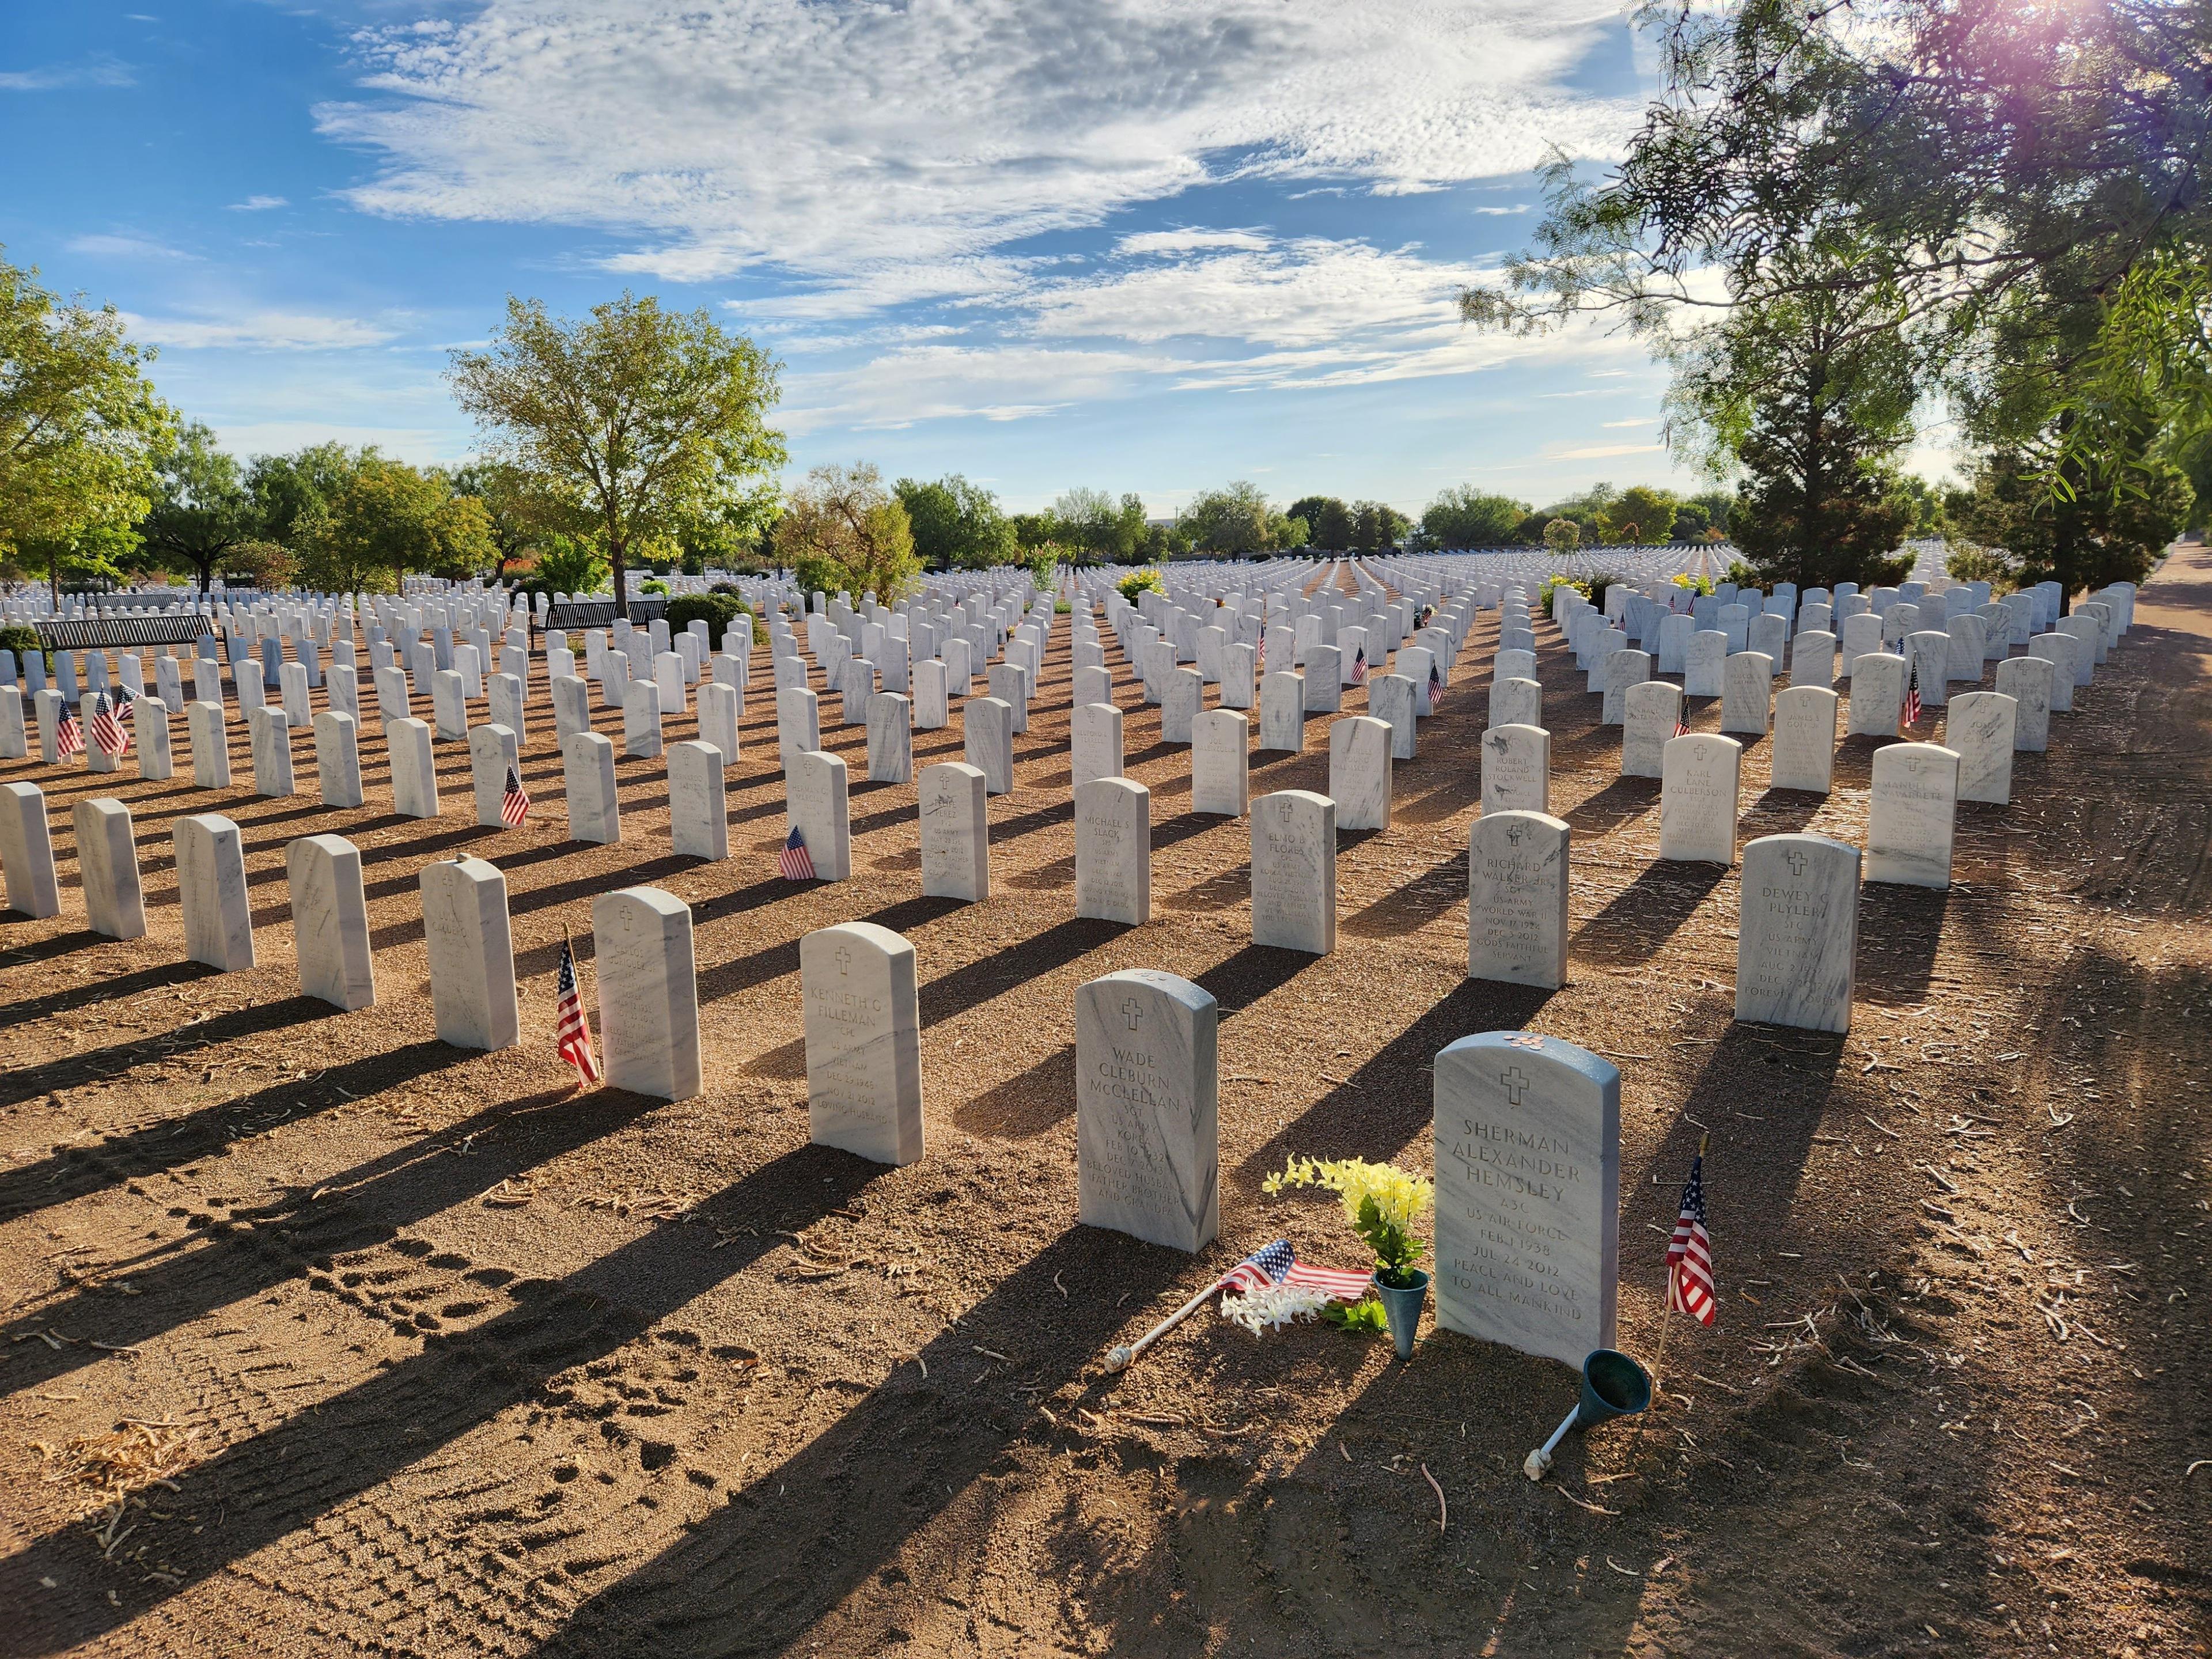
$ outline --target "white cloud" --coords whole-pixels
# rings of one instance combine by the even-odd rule
[[[1119,210],[1171,198],[1200,183],[1237,176],[1360,183],[1372,191],[1401,192],[1528,169],[1555,143],[1577,156],[1612,154],[1637,111],[1561,88],[1601,28],[1620,27],[1614,0],[1498,0],[1456,9],[1411,0],[1349,7],[1235,0],[1198,9],[1173,0],[918,0],[899,6],[825,6],[805,0],[742,0],[711,9],[665,0],[492,0],[466,22],[365,32],[368,96],[318,111],[323,132],[380,154],[383,170],[352,198],[364,209],[396,215],[598,226],[641,238],[617,265],[696,282],[765,265],[829,283],[850,301],[860,274],[975,259],[1038,233],[1097,225]]]
[[[258,212],[289,206],[287,198],[276,195],[254,194],[240,202],[228,204],[228,211]]]
[[[1263,249],[1270,246],[1272,239],[1260,231],[1181,229],[1123,235],[1115,242],[1114,252],[1126,257],[1187,252],[1206,249],[1225,248]]]
[[[1597,446],[1547,452],[1546,459],[1600,459],[1627,455],[1662,453],[1664,446],[1656,444]]]
[[[98,234],[76,236],[64,245],[68,251],[89,257],[133,259],[192,259],[199,257],[148,238],[120,234]]]
[[[33,70],[0,71],[0,91],[33,92],[87,87],[127,88],[137,84],[130,67],[101,53],[76,64],[47,66]]]
[[[155,318],[124,313],[125,324],[136,337],[158,345],[185,349],[254,349],[271,350],[325,350],[374,346],[396,337],[396,331],[358,319],[262,310],[222,319]]]
[[[1656,423],[1656,418],[1650,417],[1604,422],[1601,424],[1607,429],[1631,428],[1650,426]]]

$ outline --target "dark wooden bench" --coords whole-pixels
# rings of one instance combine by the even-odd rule
[[[39,621],[34,623],[48,656],[57,652],[192,643],[216,631],[214,618],[189,613]]]

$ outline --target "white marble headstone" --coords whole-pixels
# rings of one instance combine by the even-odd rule
[[[1350,716],[1330,724],[1329,796],[1336,804],[1338,829],[1345,830],[1382,830],[1389,827],[1392,790],[1392,762],[1389,726],[1370,716]]]
[[[1873,758],[1865,876],[1866,880],[1947,890],[1950,884],[1960,757],[1954,750],[1931,743],[1898,743],[1877,750]]]
[[[1618,1272],[1620,1073],[1610,1062],[1562,1040],[1522,1032],[1490,1032],[1460,1039],[1437,1054],[1433,1068],[1436,1206],[1435,1273],[1439,1326],[1578,1367],[1590,1351],[1615,1344]]]
[[[433,862],[422,868],[421,885],[435,1030],[439,1039],[456,1047],[491,1050],[514,1046],[519,1040],[519,1013],[505,874],[482,860],[465,857]]]
[[[1565,984],[1568,957],[1571,830],[1565,822],[1541,812],[1504,810],[1484,812],[1470,827],[1468,858],[1468,977],[1556,989]]]
[[[1743,847],[1735,988],[1735,1018],[1838,1033],[1850,1030],[1862,857],[1857,848],[1815,834],[1785,834],[1755,838]]]
[[[1083,985],[1076,994],[1077,1106],[1079,1218],[1083,1224],[1120,1231],[1146,1241],[1195,1253],[1217,1237],[1219,1221],[1218,1126],[1218,1006],[1213,996],[1188,981],[1156,969],[1130,969],[1112,973]]]
[[[74,829],[88,931],[110,938],[127,940],[144,936],[147,927],[131,817],[124,802],[112,798],[94,798],[78,801],[73,811]]]
[[[924,1143],[916,952],[904,937],[873,923],[855,922],[816,930],[799,941],[811,1139],[881,1163],[904,1166],[923,1157]]]
[[[961,762],[944,762],[922,769],[917,784],[923,896],[947,897],[978,903],[989,897],[989,858],[986,780],[981,769]]]
[[[240,828],[234,821],[219,814],[180,817],[173,823],[173,861],[176,868],[186,957],[226,972],[248,970],[255,965],[255,951]]]
[[[297,838],[287,846],[288,886],[301,994],[349,1011],[371,1006],[375,1001],[374,975],[361,856],[354,844],[333,834]]]
[[[1149,789],[1122,776],[1079,783],[1074,789],[1076,915],[1140,927],[1151,921]]]
[[[1715,734],[1692,733],[1669,740],[1662,754],[1662,824],[1659,857],[1662,860],[1717,862],[1729,866],[1735,862],[1741,746],[1733,739]]]
[[[1324,956],[1335,949],[1337,933],[1337,885],[1334,803],[1327,797],[1295,788],[1267,794],[1250,803],[1250,870],[1253,944]]]
[[[687,902],[662,890],[645,885],[603,895],[592,905],[593,965],[597,983],[605,1079],[609,1086],[672,1101],[690,1098],[702,1091],[702,1074],[691,911]],[[718,781],[720,767],[708,767]]]
[[[1480,748],[1482,811],[1524,811],[1541,813],[1549,811],[1550,733],[1540,727],[1515,724],[1492,726],[1484,735]]]

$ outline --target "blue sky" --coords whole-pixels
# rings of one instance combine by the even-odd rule
[[[1308,492],[1385,499],[1415,512],[1444,486],[1468,483],[1541,501],[1599,478],[1696,486],[1658,447],[1662,374],[1635,344],[1593,331],[1515,342],[1461,329],[1451,294],[1527,237],[1538,201],[1528,173],[1551,146],[1601,161],[1632,127],[1644,89],[1620,11],[1597,0],[1049,0],[545,3],[73,3],[13,9],[0,40],[0,143],[17,161],[0,212],[8,257],[129,313],[168,399],[246,454],[335,437],[421,460],[459,460],[471,440],[441,379],[449,348],[481,340],[513,290],[570,313],[630,286],[755,333],[785,362],[781,409],[795,466],[868,459],[892,477],[963,471],[1025,509],[1074,484],[1140,492],[1155,514],[1230,478],[1250,478],[1284,502]]]

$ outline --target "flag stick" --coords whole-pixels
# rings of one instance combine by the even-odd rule
[[[1531,1451],[1524,1461],[1523,1473],[1531,1482],[1540,1481],[1553,1465],[1554,1450],[1573,1425],[1580,1410],[1579,1403],[1566,1416],[1541,1448]]]
[[[1175,1313],[1159,1323],[1133,1345],[1115,1346],[1105,1358],[1106,1369],[1112,1373],[1127,1369],[1152,1343],[1180,1323],[1200,1307],[1220,1287],[1223,1280],[1218,1279],[1194,1297]]]
[[[1677,1267],[1670,1262],[1668,1271],[1668,1282],[1661,1311],[1661,1333],[1652,1366],[1654,1402],[1656,1406],[1662,1398],[1660,1389],[1663,1376],[1664,1355],[1672,1322],[1667,1316],[1671,1310],[1673,1284]],[[1700,1160],[1706,1155],[1710,1140],[1710,1131],[1700,1135],[1698,1156]]]

